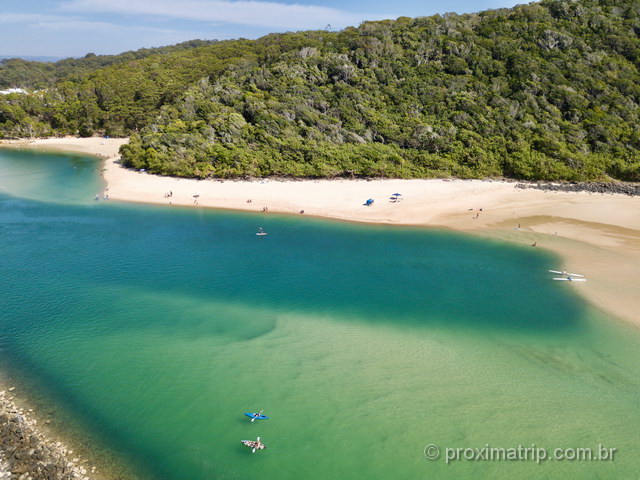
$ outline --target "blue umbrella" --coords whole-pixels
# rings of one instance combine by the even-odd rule
[[[403,195],[399,193],[396,193],[392,194],[392,196],[401,196]]]

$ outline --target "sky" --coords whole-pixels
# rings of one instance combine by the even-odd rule
[[[464,13],[512,6],[520,2],[505,0],[385,0],[152,0],[0,0],[0,57],[23,56],[80,57],[88,53],[103,54],[115,54],[130,50],[169,45],[192,39],[204,39],[257,38],[268,33],[329,28],[336,30],[349,26],[358,26],[362,21],[395,18],[400,16],[417,17],[449,12]]]

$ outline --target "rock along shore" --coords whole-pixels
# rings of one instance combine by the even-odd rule
[[[640,196],[640,183],[616,182],[579,182],[575,183],[518,183],[514,188],[523,189],[536,189],[546,191],[569,192],[585,192],[605,194],[620,194],[630,196]]]
[[[37,427],[37,421],[33,416],[32,411],[21,409],[14,401],[13,388],[0,391],[0,480],[91,480],[98,479],[96,468],[87,466],[86,461],[74,456],[72,451],[60,442],[52,439]]]

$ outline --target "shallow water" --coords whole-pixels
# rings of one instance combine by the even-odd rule
[[[101,189],[98,161],[76,156],[0,151],[0,282],[3,307],[0,311],[0,356],[43,388],[54,405],[65,409],[103,443],[133,463],[140,477],[169,479],[484,478],[632,478],[639,469],[636,428],[640,423],[640,336],[636,329],[621,325],[585,305],[572,291],[589,286],[550,281],[547,269],[559,266],[555,258],[537,251],[445,232],[382,226],[368,226],[284,216],[131,205],[92,199]],[[462,461],[426,460],[423,447],[432,443],[444,448],[540,446],[550,448],[607,446],[619,449],[614,461]],[[269,448],[252,456],[238,441],[260,436]],[[241,413],[263,409],[270,419],[252,424]],[[259,225],[270,234],[265,238],[254,236]]]

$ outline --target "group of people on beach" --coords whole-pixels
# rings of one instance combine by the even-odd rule
[[[102,199],[104,200],[108,200],[109,198],[108,191],[108,187],[103,194]],[[99,193],[97,193],[95,199],[97,202],[101,198]]]

